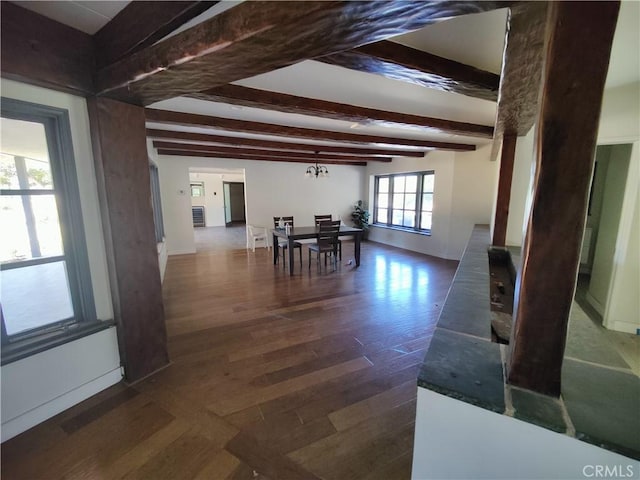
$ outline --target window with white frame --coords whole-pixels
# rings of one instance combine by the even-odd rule
[[[427,233],[431,231],[432,223],[433,201],[435,173],[431,171],[422,172],[381,175],[375,177],[374,210],[374,224],[419,232]]]
[[[87,254],[68,114],[66,110],[9,99],[2,98],[0,118],[0,232],[0,306],[2,328],[3,360],[10,346],[44,338],[61,337],[76,334],[90,323],[97,323]]]

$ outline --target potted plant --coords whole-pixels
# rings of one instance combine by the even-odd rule
[[[369,227],[369,220],[370,214],[362,200],[358,200],[358,202],[354,205],[351,217],[355,227],[363,229],[363,239],[366,239]]]

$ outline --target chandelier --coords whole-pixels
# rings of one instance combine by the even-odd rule
[[[327,167],[323,165],[318,165],[317,160],[315,165],[308,166],[305,173],[305,178],[325,178],[329,176],[329,172]],[[318,152],[315,152],[317,157]]]

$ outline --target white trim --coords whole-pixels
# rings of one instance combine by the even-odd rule
[[[593,297],[590,292],[587,291],[585,297],[589,304],[597,311],[599,315],[603,317],[604,312],[604,308],[602,304]]]
[[[638,335],[638,327],[636,324],[627,322],[618,321],[614,321],[610,329],[615,331],[627,333],[635,335]]]
[[[617,330],[616,325],[626,323],[624,322],[614,321],[611,317],[612,297],[616,284],[616,280],[620,273],[620,268],[624,263],[630,248],[638,248],[638,245],[630,245],[629,239],[631,236],[631,227],[636,206],[636,200],[638,197],[638,179],[640,176],[640,163],[637,158],[640,154],[640,142],[637,141],[632,144],[625,188],[618,229],[615,248],[611,275],[610,277],[606,300],[602,314],[604,327],[610,329]],[[630,333],[636,333],[634,328]]]
[[[116,384],[122,380],[121,370],[119,367],[87,383],[54,399],[2,424],[1,440],[3,442],[33,427],[88,398],[109,387]]]

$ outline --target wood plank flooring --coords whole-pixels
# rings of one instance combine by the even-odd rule
[[[458,262],[446,261],[369,242],[363,244],[361,268],[346,264],[353,255],[353,242],[343,242],[343,260],[337,271],[296,266],[296,275],[291,278],[281,265],[273,266],[270,251],[223,250],[202,245],[197,254],[169,258],[164,289],[171,366],[134,385],[118,384],[2,445],[2,479],[217,479],[409,479],[411,473],[417,373]]]

